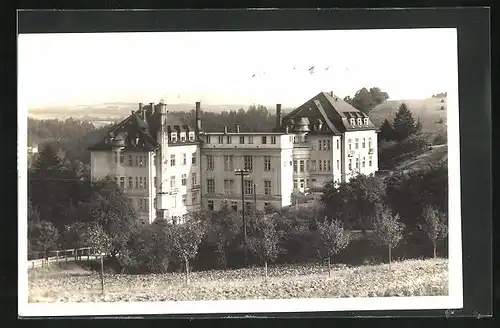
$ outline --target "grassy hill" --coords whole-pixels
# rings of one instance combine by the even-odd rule
[[[375,125],[380,126],[385,119],[388,119],[391,123],[399,107],[403,102],[407,105],[414,115],[415,119],[419,117],[422,124],[422,132],[433,133],[446,129],[447,115],[447,98],[427,98],[429,99],[411,100],[392,100],[377,106],[372,110],[369,113],[370,118]],[[441,109],[442,106],[445,109]]]

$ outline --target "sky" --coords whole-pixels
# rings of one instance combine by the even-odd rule
[[[18,94],[30,108],[50,106],[83,105],[123,102],[156,102],[162,99],[167,103],[193,103],[197,101],[208,104],[252,104],[298,106],[321,91],[333,91],[338,97],[351,96],[362,87],[378,87],[389,94],[391,100],[427,98],[436,93],[455,89],[457,46],[455,29],[386,30],[274,31],[242,32],[204,32],[61,34],[19,34],[18,45]],[[315,71],[311,75],[309,69],[313,65]]]

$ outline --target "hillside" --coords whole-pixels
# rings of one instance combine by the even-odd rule
[[[388,119],[391,123],[400,105],[405,102],[416,118],[419,117],[422,124],[422,131],[424,132],[433,133],[441,130],[446,129],[447,107],[447,98],[427,98],[429,99],[411,100],[391,100],[377,106],[368,113],[372,121],[375,125],[380,126],[385,119]],[[444,110],[440,109],[443,105]],[[445,102],[441,102],[442,99]]]

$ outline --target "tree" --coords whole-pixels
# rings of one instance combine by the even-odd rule
[[[214,234],[216,245],[216,251],[220,262],[224,268],[227,268],[228,253],[233,243],[239,234],[241,229],[241,216],[228,208],[227,204],[224,204],[220,210],[212,213],[210,220],[210,231]]]
[[[388,119],[385,119],[382,124],[380,128],[380,139],[387,141],[389,141],[393,140],[394,136],[394,131],[392,126]]]
[[[412,113],[406,104],[402,103],[399,107],[397,112],[394,118],[393,126],[394,134],[394,139],[398,141],[402,141],[406,139],[413,134],[417,133],[417,127]]]
[[[47,252],[52,249],[56,248],[56,243],[59,237],[59,233],[57,229],[52,223],[45,221],[38,220],[34,221],[30,220],[28,223],[28,247],[29,251],[34,252],[43,252],[45,258],[48,258]]]
[[[438,241],[446,237],[448,231],[447,227],[446,216],[434,207],[430,206],[426,206],[424,209],[422,214],[424,223],[421,228],[426,234],[433,246],[433,257],[436,258],[437,257],[436,250],[436,246]]]
[[[387,207],[383,207],[379,212],[374,221],[374,230],[378,240],[382,244],[388,246],[388,252],[389,264],[391,264],[391,252],[392,248],[396,247],[403,237],[404,224],[400,220],[399,215],[392,215],[391,211]]]
[[[200,221],[188,216],[185,223],[181,224],[168,224],[167,227],[168,238],[171,244],[171,248],[174,255],[180,261],[184,261],[185,267],[185,271],[186,285],[189,281],[189,261],[195,258],[198,252],[198,248],[202,240],[204,233],[204,226]]]
[[[372,87],[369,91],[372,98],[372,103],[373,101],[374,106],[376,106],[385,102],[389,97],[388,93],[386,92],[381,91],[380,88],[376,87]]]
[[[95,190],[89,201],[85,206],[88,208],[90,220],[99,224],[103,230],[111,239],[111,243],[110,256],[114,258],[118,254],[126,249],[126,246],[131,234],[137,223],[137,217],[129,198],[125,195],[121,189],[109,176],[99,181],[95,182]]]
[[[251,218],[250,226],[251,226],[250,236],[248,240],[249,247],[252,252],[264,262],[265,272],[265,279],[267,282],[268,274],[268,262],[273,261],[276,259],[280,251],[278,246],[279,240],[279,235],[276,229],[276,225],[271,215],[265,215],[262,213],[258,213]]]
[[[83,236],[83,240],[93,249],[96,254],[99,254],[100,262],[100,269],[101,291],[104,295],[104,268],[103,260],[104,256],[109,253],[112,249],[112,238],[107,234],[99,223],[95,222],[90,222],[85,228]]]
[[[342,220],[345,227],[353,229],[369,230],[372,226],[372,218],[376,215],[378,208],[382,205],[385,194],[385,183],[380,179],[372,175],[368,175],[359,174],[348,181],[340,183],[338,186],[332,183],[325,185],[325,189],[323,193],[322,200],[326,213],[330,218]]]
[[[346,248],[350,240],[350,236],[348,232],[344,230],[343,226],[341,222],[337,220],[333,220],[329,222],[325,220],[325,221],[318,223],[318,230],[319,238],[321,242],[320,249],[327,255],[328,261],[328,269],[329,277],[331,274],[331,257]]]
[[[343,100],[350,104],[357,109],[367,113],[375,107],[380,104],[384,103],[389,97],[387,93],[382,91],[377,87],[373,87],[368,90],[368,89],[364,87],[356,92],[353,98],[346,96]]]

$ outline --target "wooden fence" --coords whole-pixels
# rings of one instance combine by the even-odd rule
[[[42,267],[47,267],[52,263],[56,263],[72,261],[75,262],[85,260],[91,260],[98,259],[101,255],[94,252],[91,247],[81,247],[81,248],[61,250],[57,250],[51,251],[46,254],[43,252],[35,252],[31,254],[40,255],[42,256],[38,259],[36,255],[34,259],[28,261],[29,268]]]

